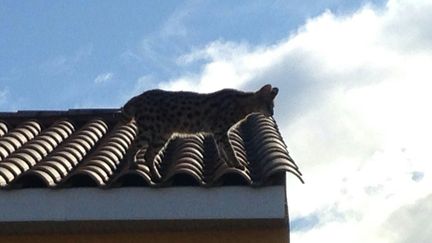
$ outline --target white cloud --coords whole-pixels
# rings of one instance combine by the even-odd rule
[[[4,104],[6,102],[9,92],[10,91],[6,88],[2,89],[0,89],[0,105]]]
[[[392,240],[397,243],[422,242],[428,242],[432,237],[432,225],[430,222],[430,216],[432,213],[432,206],[431,202],[432,198],[432,194],[429,195],[419,200],[414,203],[406,205],[392,213],[389,218],[385,226],[388,231],[387,233],[392,236]],[[401,228],[405,230],[402,231],[407,234],[401,234]]]
[[[390,0],[383,9],[366,6],[351,15],[336,16],[330,11],[311,19],[296,32],[278,43],[266,46],[251,46],[245,43],[239,43],[216,41],[177,59],[181,65],[201,64],[200,72],[186,74],[159,85],[162,89],[189,90],[208,92],[228,87],[252,90],[265,83],[271,83],[280,88],[276,104],[276,117],[291,153],[305,175],[306,184],[302,185],[293,177],[289,178],[288,198],[291,219],[319,218],[309,230],[292,230],[292,242],[315,242],[325,240],[335,242],[392,242],[397,238],[404,239],[406,235],[422,237],[424,232],[422,227],[399,227],[396,232],[391,232],[394,225],[404,225],[395,215],[409,205],[423,205],[420,200],[430,194],[432,182],[432,156],[429,151],[432,143],[432,113],[429,107],[432,102],[430,77],[432,77],[432,49],[430,45],[432,34],[432,5],[431,1]],[[414,209],[404,211],[404,220],[429,224],[420,213],[411,213]]]
[[[112,72],[108,72],[106,73],[102,73],[97,76],[94,80],[94,83],[99,84],[99,83],[103,83],[112,79],[114,75]]]
[[[82,47],[78,49],[73,53],[68,55],[62,55],[54,57],[46,61],[39,66],[40,70],[51,75],[56,75],[60,74],[69,73],[75,71],[77,65],[82,61],[92,55],[93,49],[93,45],[88,45]]]
[[[173,13],[169,16],[168,17],[161,27],[160,35],[164,37],[177,36],[186,36],[188,33],[187,29],[184,23],[191,14],[191,13],[195,8],[196,3],[188,2],[186,2],[185,5],[179,8],[175,9]]]

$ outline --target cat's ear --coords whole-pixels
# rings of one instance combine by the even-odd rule
[[[278,93],[278,91],[279,91],[277,87],[276,87],[272,88],[272,89],[270,93],[271,98],[274,99]]]
[[[256,93],[262,97],[269,97],[273,100],[276,96],[278,93],[278,88],[271,88],[273,87],[269,84],[265,84],[260,90],[259,89]]]
[[[264,97],[268,95],[272,92],[272,86],[269,84],[265,84],[267,85],[264,85],[261,89],[256,92],[257,94],[262,96]]]

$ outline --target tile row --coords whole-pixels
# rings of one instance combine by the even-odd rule
[[[130,168],[127,154],[137,134],[137,126],[133,123],[124,124],[119,121],[110,123],[100,118],[89,119],[85,124],[78,126],[71,119],[60,119],[46,128],[42,126],[42,122],[35,119],[24,121],[12,128],[5,122],[0,122],[0,188],[52,187],[50,188],[87,186],[106,187],[131,186],[166,186],[187,185],[208,186],[231,185],[246,185],[259,186],[272,184],[275,178],[279,178],[288,171],[303,181],[298,167],[289,155],[275,122],[272,118],[268,118],[254,113],[244,122],[230,130],[229,137],[237,158],[245,166],[243,170],[230,167],[219,155],[219,149],[211,135],[196,134],[173,137],[156,157],[156,168],[153,173],[144,161],[145,148],[137,155],[137,167]]]

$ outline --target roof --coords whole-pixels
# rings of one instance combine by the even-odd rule
[[[267,118],[259,114],[252,115],[232,129],[229,135],[230,140],[237,155],[246,167],[245,171],[230,167],[218,160],[217,149],[213,137],[209,135],[196,134],[174,137],[159,154],[156,160],[161,179],[153,178],[148,167],[141,162],[136,170],[127,167],[126,154],[137,134],[137,127],[134,123],[126,124],[122,123],[119,109],[77,109],[64,111],[24,111],[0,113],[0,188],[22,188],[45,187],[55,188],[72,187],[99,187],[106,188],[136,186],[148,186],[152,187],[193,185],[200,186],[245,185],[255,186],[278,185],[284,183],[285,172],[290,172],[302,181],[299,169],[290,156],[273,118]],[[140,153],[138,159],[144,156]]]

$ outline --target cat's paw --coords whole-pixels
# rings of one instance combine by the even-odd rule
[[[149,166],[152,179],[155,181],[159,181],[163,178],[162,177],[159,172],[155,165],[151,166]]]
[[[128,164],[128,169],[130,170],[134,170],[138,169],[138,163],[135,161],[129,161]]]
[[[229,162],[231,163],[227,163],[230,167],[235,168],[240,170],[244,170],[247,168],[242,164],[244,163],[242,163],[236,159],[232,161]]]
[[[238,169],[241,170],[246,170],[246,167],[242,164],[241,163],[233,165],[233,167]]]

